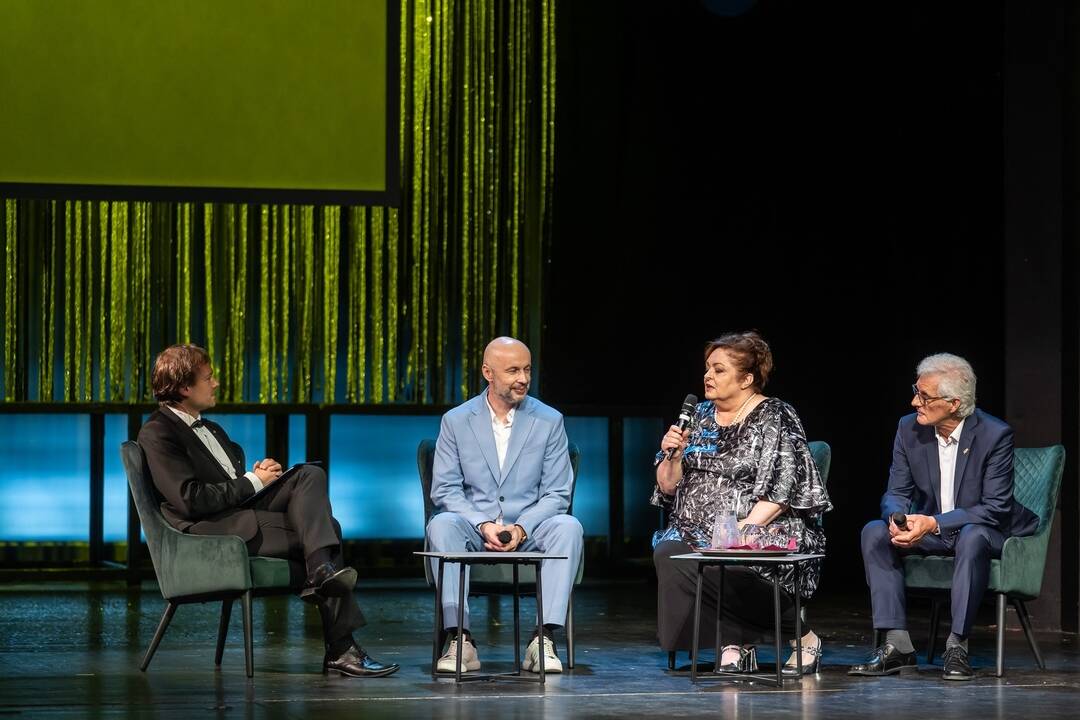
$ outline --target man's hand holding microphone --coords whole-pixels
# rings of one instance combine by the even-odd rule
[[[482,523],[479,528],[484,540],[484,545],[487,550],[502,552],[512,552],[525,540],[525,533],[521,525],[503,525],[501,520]]]

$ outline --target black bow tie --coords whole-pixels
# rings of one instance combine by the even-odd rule
[[[189,426],[193,430],[199,428],[205,427],[204,423],[201,419],[197,419]]]

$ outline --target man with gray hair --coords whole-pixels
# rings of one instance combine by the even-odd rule
[[[881,519],[869,522],[862,531],[862,552],[872,603],[874,629],[885,633],[885,641],[864,663],[850,667],[849,675],[888,676],[916,664],[916,653],[906,629],[904,554],[951,555],[955,557],[951,596],[952,624],[944,658],[944,680],[969,680],[975,677],[968,659],[967,638],[988,583],[990,560],[1000,556],[1005,537],[1033,533],[1038,520],[1019,503],[1013,503],[1013,430],[1003,421],[976,408],[976,377],[970,364],[960,356],[944,353],[929,356],[919,363],[911,403],[916,412],[901,419],[896,433],[888,486],[881,502]]]

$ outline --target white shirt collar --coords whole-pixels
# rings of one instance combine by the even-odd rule
[[[190,427],[194,423],[199,419],[171,405],[167,405],[165,406]]]
[[[966,417],[958,424],[947,438],[942,437],[935,429],[935,436],[937,437],[939,444],[945,446],[959,442]]]
[[[496,414],[491,405],[486,392],[485,391],[484,400],[489,411],[491,420],[493,424],[501,424],[508,427],[513,425],[513,419],[517,408],[510,408],[508,412],[504,423],[499,421]]]

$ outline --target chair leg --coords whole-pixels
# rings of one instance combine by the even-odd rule
[[[168,602],[150,645],[144,657],[140,667],[141,671],[145,672],[149,665],[160,643],[163,636],[175,613],[177,606],[170,600]]]
[[[999,592],[996,597],[997,607],[997,627],[996,650],[996,677],[1002,677],[1004,673],[1004,644],[1006,620],[1006,596]]]
[[[676,660],[676,651],[668,651],[668,670],[675,670]]]
[[[234,599],[229,598],[222,601],[222,607],[219,625],[215,658],[215,666],[220,667],[223,655],[224,648],[231,615],[231,610]]]
[[[573,613],[573,592],[571,591],[568,602],[566,625],[567,650],[568,668],[573,670],[574,666],[574,636]]]
[[[242,598],[245,656],[245,663],[246,675],[249,679],[253,677],[253,646],[252,637],[253,631],[252,608],[252,592],[250,589],[244,592]]]
[[[1045,671],[1046,667],[1040,651],[1031,625],[1030,616],[1023,600],[1013,599],[1011,601],[1016,611],[1029,644],[1037,663],[1038,668]]]
[[[936,648],[941,616],[941,601],[937,596],[931,598],[930,626],[926,662],[932,665],[936,652]]]
[[[873,631],[873,635],[872,646],[875,648],[880,647],[882,640],[881,635],[881,631],[875,628]]]

